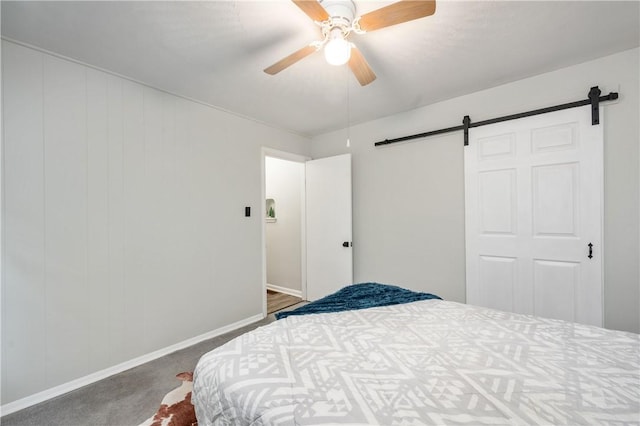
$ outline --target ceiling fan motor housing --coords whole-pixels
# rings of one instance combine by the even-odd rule
[[[346,33],[348,32],[355,17],[356,10],[355,5],[352,0],[320,0],[320,3],[327,12],[329,16],[329,28],[339,27]]]

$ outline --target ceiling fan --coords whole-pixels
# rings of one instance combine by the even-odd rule
[[[314,41],[263,70],[266,74],[274,75],[313,53],[323,48],[327,62],[333,65],[347,64],[361,85],[365,86],[375,80],[376,76],[362,54],[354,44],[347,40],[351,32],[361,34],[435,14],[435,0],[402,0],[357,17],[355,5],[352,0],[291,0],[321,28],[323,39],[318,41]]]

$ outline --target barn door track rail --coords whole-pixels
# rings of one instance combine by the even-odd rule
[[[395,143],[457,131],[464,130],[464,145],[467,146],[469,139],[468,133],[470,128],[478,127],[521,118],[583,106],[591,105],[592,125],[599,125],[599,106],[600,102],[616,100],[618,97],[618,92],[611,92],[607,95],[601,97],[601,92],[598,86],[595,86],[590,89],[587,99],[544,108],[529,111],[500,117],[472,123],[470,117],[467,115],[463,117],[462,125],[430,131],[422,133],[376,142],[375,146],[389,145]]]

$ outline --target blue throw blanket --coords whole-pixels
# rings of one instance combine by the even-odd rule
[[[375,283],[362,283],[348,286],[323,298],[291,311],[280,312],[275,314],[276,319],[280,319],[294,315],[302,315],[318,313],[338,312],[341,311],[363,309],[372,307],[392,305],[430,299],[441,299],[440,297],[429,293],[424,293],[416,292],[390,285]]]

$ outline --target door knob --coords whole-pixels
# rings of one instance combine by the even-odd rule
[[[342,243],[342,246],[345,247],[349,247],[351,245],[350,242],[346,241]]]

